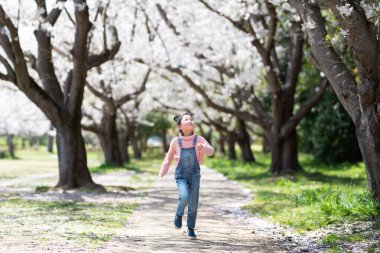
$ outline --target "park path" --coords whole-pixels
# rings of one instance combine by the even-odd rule
[[[200,195],[196,230],[197,240],[189,240],[186,236],[186,228],[187,208],[183,220],[183,227],[179,230],[174,228],[173,220],[177,203],[178,194],[172,169],[166,176],[157,180],[142,200],[139,207],[128,220],[124,228],[108,243],[100,248],[98,252],[272,252],[283,252],[270,238],[256,237],[252,230],[242,219],[235,219],[233,215],[225,215],[226,210],[235,210],[249,199],[249,194],[238,184],[227,179],[216,171],[203,167],[201,173]]]

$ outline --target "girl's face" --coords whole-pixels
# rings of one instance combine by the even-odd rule
[[[178,126],[178,128],[184,132],[192,132],[194,130],[195,126],[195,125],[194,121],[190,115],[184,115],[181,121],[181,125]]]

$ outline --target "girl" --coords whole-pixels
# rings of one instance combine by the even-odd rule
[[[204,154],[211,156],[215,149],[202,137],[194,134],[195,124],[190,113],[183,113],[185,114],[175,116],[174,119],[176,121],[179,132],[179,136],[174,138],[171,142],[169,150],[165,158],[158,176],[163,177],[167,172],[174,157],[176,161],[175,179],[178,189],[179,195],[176,213],[174,220],[174,224],[177,229],[182,228],[182,218],[186,205],[188,205],[187,226],[188,227],[187,234],[190,239],[197,239],[194,230],[196,220],[198,205],[200,181],[200,164],[203,162]]]

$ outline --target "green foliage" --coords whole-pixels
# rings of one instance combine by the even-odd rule
[[[312,153],[316,160],[323,162],[334,163],[345,162],[343,161],[355,162],[361,160],[361,156],[355,133],[355,127],[351,120],[337,99],[331,88],[328,88],[323,98],[312,110],[299,125],[298,130],[300,151]]]
[[[162,136],[162,134],[166,132],[166,130],[170,128],[174,124],[167,119],[167,115],[160,113],[155,112],[151,112],[143,119],[147,121],[154,123],[154,126],[149,126],[144,124],[140,124],[138,128],[138,138],[140,139],[146,137],[157,135],[158,136]]]

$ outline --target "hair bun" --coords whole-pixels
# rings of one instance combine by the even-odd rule
[[[177,123],[177,121],[180,116],[181,115],[177,115],[174,117],[174,121],[176,121]]]

